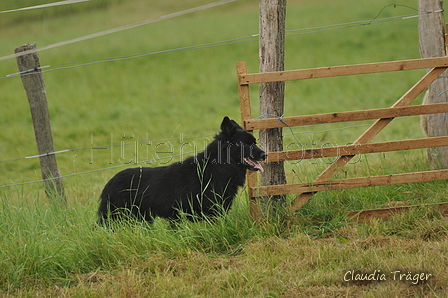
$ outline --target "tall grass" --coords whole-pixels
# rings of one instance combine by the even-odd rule
[[[2,239],[0,255],[0,288],[3,293],[20,296],[29,293],[48,295],[62,294],[74,297],[88,293],[94,297],[105,295],[112,297],[124,297],[123,290],[153,296],[169,297],[169,292],[179,295],[191,295],[224,297],[230,295],[278,295],[283,292],[308,293],[313,289],[316,296],[325,288],[331,293],[336,293],[338,289],[357,295],[368,289],[386,293],[390,284],[393,293],[441,293],[447,286],[446,264],[443,257],[448,248],[448,223],[435,208],[416,209],[385,222],[374,222],[367,225],[354,225],[345,221],[330,203],[321,202],[319,208],[327,210],[326,218],[309,216],[290,218],[279,212],[268,221],[256,224],[251,220],[244,197],[237,198],[235,206],[228,215],[199,222],[181,221],[174,229],[166,220],[158,219],[151,225],[129,221],[114,223],[107,227],[95,226],[95,199],[88,204],[72,203],[64,208],[46,204],[40,197],[35,197],[32,205],[25,203],[10,205],[7,194],[3,193],[0,208],[0,235]],[[345,271],[351,270],[372,271],[379,268],[385,273],[395,270],[432,273],[436,278],[411,288],[405,283],[366,284],[362,287],[354,287],[341,279]]]
[[[202,222],[191,222],[185,219],[174,229],[166,220],[158,219],[151,225],[140,222],[129,221],[114,223],[107,227],[100,227],[95,224],[96,218],[96,199],[87,204],[73,203],[66,207],[46,204],[46,198],[36,196],[32,202],[24,202],[11,205],[9,196],[3,192],[1,201],[0,218],[1,226],[0,235],[2,239],[0,256],[1,268],[1,288],[38,284],[48,285],[53,284],[67,285],[74,281],[73,276],[98,270],[111,270],[125,263],[144,258],[155,252],[163,253],[168,257],[183,255],[191,251],[232,255],[240,251],[243,244],[255,237],[262,237],[263,231],[256,228],[247,211],[248,207],[240,198],[230,214],[216,219],[207,219]]]

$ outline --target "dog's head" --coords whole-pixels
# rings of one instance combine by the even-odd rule
[[[223,144],[222,144],[226,151],[226,156],[241,165],[252,171],[264,171],[262,167],[258,162],[265,160],[267,156],[265,152],[256,145],[256,140],[254,136],[239,125],[234,121],[225,116],[221,124],[221,131],[220,135],[222,139]]]

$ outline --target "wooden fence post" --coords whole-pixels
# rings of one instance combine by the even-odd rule
[[[50,200],[56,197],[62,202],[66,202],[62,180],[61,176],[57,167],[56,157],[54,153],[54,148],[48,109],[45,86],[42,73],[40,69],[40,64],[37,50],[25,55],[16,57],[17,62],[21,77],[28,99],[32,117],[39,156],[42,176],[44,183],[46,193]],[[36,49],[36,43],[21,46],[15,49],[16,54],[22,52]]]
[[[446,43],[444,33],[443,1],[435,0],[419,0],[419,22],[418,26],[420,43],[420,53],[422,58],[429,58],[446,56]],[[448,125],[447,114],[437,114],[421,115],[421,124],[422,128],[428,137],[444,136],[448,136]],[[430,85],[423,100],[423,104],[441,103],[448,101],[448,77],[441,76]],[[431,168],[448,168],[448,147],[441,147],[437,148],[427,148],[429,164]]]
[[[260,18],[259,22],[260,30],[259,46],[260,54],[260,72],[280,71],[284,70],[284,54],[285,32],[286,4],[286,0],[260,0]],[[274,82],[270,83],[260,83],[260,115],[273,115],[282,116],[284,109],[284,82]],[[282,128],[268,129],[260,130],[259,135],[261,147],[267,152],[274,152],[283,150]],[[261,176],[261,185],[271,185],[286,184],[286,179],[283,162],[272,162],[265,165],[265,171]],[[281,199],[283,196],[275,196],[274,199]]]

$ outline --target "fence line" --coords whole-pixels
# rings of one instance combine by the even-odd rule
[[[102,63],[121,61],[159,54],[208,48],[257,41],[259,34],[252,34],[252,35],[214,42],[177,48],[153,52],[133,55],[106,58],[95,60],[96,59],[52,65],[43,66],[41,69],[51,67],[55,67],[55,68],[41,71],[43,73],[57,70],[68,69]],[[406,20],[414,17],[418,17],[418,15],[400,15],[402,16],[391,17],[380,19],[360,21],[351,22],[331,25],[315,27],[296,29],[286,30],[287,37],[323,32],[327,31],[344,29],[392,21],[402,20]],[[24,74],[22,73],[13,73],[0,78],[3,79],[16,77]],[[300,33],[290,34],[288,36],[288,32],[296,32],[301,31]],[[6,60],[8,56],[0,58],[0,60]],[[66,65],[74,64],[76,63],[80,63],[72,66],[63,66]]]
[[[171,49],[153,52],[133,55],[106,58],[102,59],[94,60],[95,59],[76,62],[70,62],[61,64],[53,65],[49,65],[40,67],[43,73],[57,70],[68,69],[84,66],[92,65],[102,63],[122,61],[138,58],[159,54],[192,50],[222,46],[241,43],[255,41],[259,39],[253,39],[258,35],[252,35],[246,37],[236,38],[223,41],[214,42]],[[30,74],[20,72],[16,73],[13,73],[0,78],[1,79],[16,77],[23,75],[32,75]],[[51,67],[57,67],[55,68],[46,70],[42,70],[44,68],[48,68]],[[57,66],[70,65],[71,63],[76,65],[61,67]],[[242,40],[244,39],[251,39],[249,40]],[[80,63],[79,65],[74,63]]]
[[[404,15],[384,18],[380,19],[376,19],[361,21],[357,21],[345,23],[330,25],[314,27],[307,28],[297,29],[286,30],[286,37],[301,35],[316,33],[320,33],[322,32],[342,29],[346,29],[361,26],[376,24],[393,21],[407,20],[409,19],[418,17],[418,15],[412,14]],[[303,32],[292,34],[287,34],[293,32],[297,32],[299,31],[310,31],[308,32]]]
[[[127,164],[122,164],[115,166],[87,171],[75,173],[64,175],[58,176],[60,177],[51,178],[44,180],[38,180],[25,182],[17,183],[6,185],[1,185],[0,188],[3,188],[16,186],[30,184],[38,183],[63,178],[76,176],[88,174],[107,170],[135,165],[167,159],[176,157],[183,156],[187,154],[195,153],[198,151],[187,151],[189,152],[184,152],[182,153],[164,157],[150,159],[131,163]]]
[[[92,0],[67,0],[63,1],[55,2],[51,3],[32,6],[16,9],[8,10],[4,11],[0,11],[0,14],[5,13],[7,13],[21,11],[36,9],[51,7],[77,3],[90,1]]]
[[[39,48],[39,52],[49,49],[90,39],[126,30],[149,24],[177,17],[207,9],[226,4],[232,2],[239,1],[237,0],[223,0],[216,2],[177,12],[135,23],[99,32],[87,35],[69,40],[53,44]],[[14,58],[35,52],[37,50],[30,50],[15,54],[9,55],[2,57],[0,57],[0,61],[9,59]]]
[[[105,148],[119,147],[124,146],[135,145],[135,143],[121,143],[119,144],[113,144],[103,145],[88,147],[65,149],[38,155],[34,155],[22,157],[12,158],[10,159],[0,160],[0,163],[13,161],[17,160],[37,158],[43,156],[63,153],[76,151],[83,150],[100,149]],[[183,137],[174,139],[156,140],[145,140],[144,143],[159,143],[175,141],[183,140],[196,139],[213,137],[213,135],[202,135],[204,136]]]

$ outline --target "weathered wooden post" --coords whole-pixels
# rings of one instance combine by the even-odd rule
[[[419,33],[420,53],[422,58],[429,58],[446,56],[446,43],[444,33],[443,1],[437,0],[419,0],[419,22],[418,27]],[[448,136],[448,122],[447,115],[442,113],[436,114],[421,115],[421,126],[428,137]],[[442,103],[448,101],[448,79],[445,72],[445,76],[441,76],[430,85],[424,97],[423,104]],[[448,147],[440,147],[436,148],[428,148],[428,159],[431,168],[448,168]]]
[[[42,176],[44,182],[47,195],[50,199],[57,197],[61,202],[65,203],[64,189],[61,176],[58,169],[54,149],[47,102],[45,86],[42,73],[40,69],[40,64],[37,50],[25,55],[17,56],[16,58],[21,77],[28,99],[32,117],[39,156]],[[15,49],[16,54],[26,51],[36,49],[36,43],[21,46]]]
[[[259,40],[260,72],[283,71],[284,69],[285,20],[286,16],[286,0],[260,0],[260,12],[259,27],[260,35]],[[260,115],[273,115],[282,116],[284,112],[284,82],[260,83]],[[261,147],[267,152],[282,151],[283,147],[282,128],[270,129],[260,130],[259,135]],[[286,179],[283,162],[274,162],[266,164],[265,171],[261,176],[261,181],[262,185],[271,185],[286,184]],[[283,196],[277,196],[276,199],[280,199]]]

